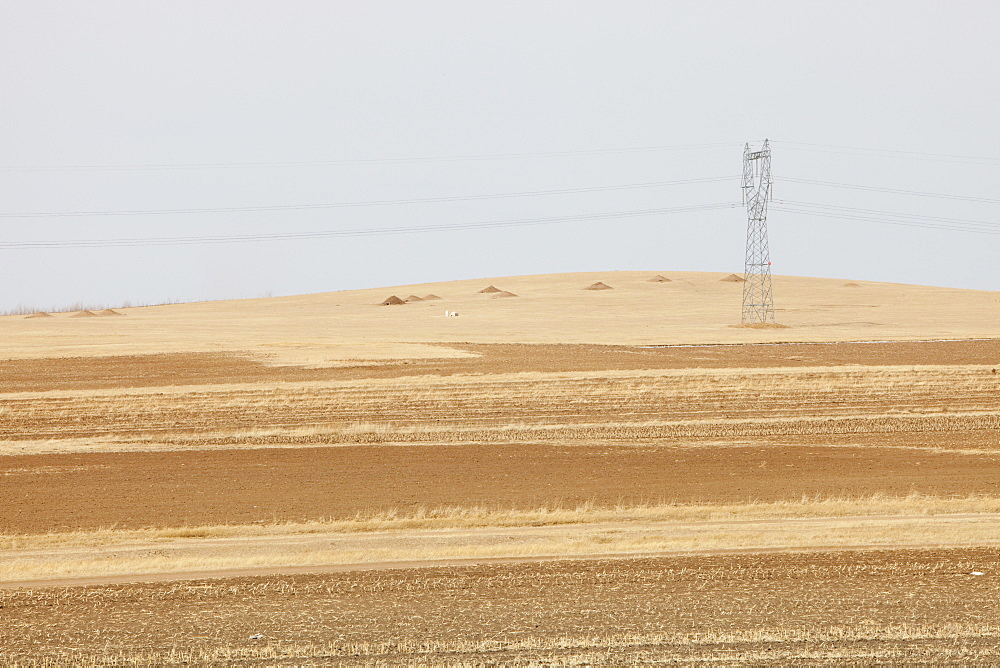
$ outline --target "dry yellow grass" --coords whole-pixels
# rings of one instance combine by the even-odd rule
[[[727,522],[844,517],[1000,514],[1000,497],[976,496],[961,498],[937,497],[913,493],[903,497],[895,497],[879,494],[861,498],[833,497],[820,499],[803,497],[800,501],[758,502],[735,504],[684,504],[596,507],[591,502],[574,508],[548,507],[531,510],[503,510],[475,507],[422,508],[410,513],[393,510],[374,513],[361,513],[351,519],[267,524],[173,527],[133,530],[108,529],[32,535],[0,536],[0,550],[37,549],[62,546],[97,546],[175,538],[248,538],[337,533],[363,533],[408,530],[439,530],[496,527],[529,527],[577,524],[603,524],[649,522]]]

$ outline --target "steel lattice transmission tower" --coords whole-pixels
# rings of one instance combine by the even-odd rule
[[[767,205],[771,197],[771,154],[768,140],[764,140],[761,150],[753,151],[747,143],[744,152],[742,189],[743,193],[743,202],[747,209],[748,221],[746,244],[742,318],[742,324],[766,324],[775,322],[772,294],[771,272],[766,221]]]

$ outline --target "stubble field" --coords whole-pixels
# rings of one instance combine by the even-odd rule
[[[396,289],[440,293],[442,301],[379,307],[371,291],[229,304],[132,309],[116,319],[1,319],[8,355],[0,370],[0,598],[0,659],[25,665],[211,663],[279,664],[748,662],[995,661],[1000,497],[1000,344],[995,294],[933,289],[786,278],[785,330],[731,328],[721,313],[738,303],[740,287],[708,275],[676,274],[667,284],[649,283],[645,274],[604,274],[616,290],[581,292],[591,274],[504,279],[524,299],[492,299],[471,282]],[[942,304],[924,333],[905,311],[936,299]],[[663,299],[676,328],[649,332],[659,317],[651,298]],[[443,306],[461,311],[458,319],[439,316]],[[647,322],[632,317],[633,310],[654,312]]]

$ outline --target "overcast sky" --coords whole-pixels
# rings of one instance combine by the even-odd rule
[[[742,271],[746,221],[739,190],[743,143],[772,139],[775,201],[768,219],[774,273],[1000,290],[1000,85],[1000,2],[544,2],[96,1],[0,0],[0,310],[24,304],[49,309],[79,302],[111,304],[279,295],[488,276],[592,270]],[[186,238],[184,245],[109,245],[107,239]],[[356,236],[279,239],[274,236],[347,231]],[[258,241],[204,244],[204,240],[261,234]],[[480,222],[563,220],[483,228]],[[300,208],[345,202],[369,205]]]

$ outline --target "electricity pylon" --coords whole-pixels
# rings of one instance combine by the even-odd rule
[[[771,154],[768,140],[764,140],[761,150],[752,151],[750,145],[746,144],[744,152],[742,189],[743,193],[743,202],[747,209],[748,221],[746,245],[742,316],[742,324],[766,324],[775,322],[772,294],[771,271],[766,222],[767,204],[771,197]]]

